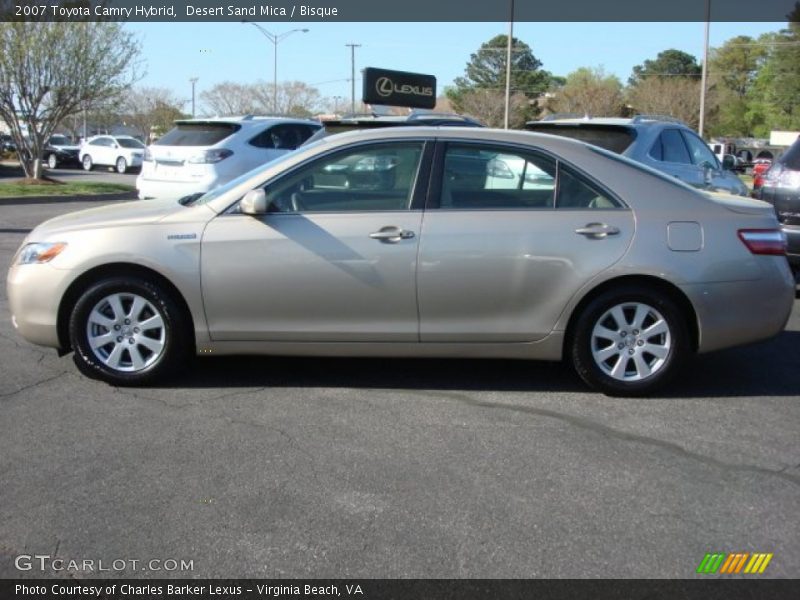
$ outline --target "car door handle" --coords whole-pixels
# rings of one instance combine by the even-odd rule
[[[369,237],[383,242],[392,243],[396,243],[403,239],[411,239],[415,237],[415,233],[412,231],[402,229],[395,226],[387,226],[381,228],[379,231],[370,233]]]
[[[576,229],[575,233],[593,238],[604,238],[610,235],[616,235],[620,233],[619,228],[601,223],[590,223],[583,227]]]

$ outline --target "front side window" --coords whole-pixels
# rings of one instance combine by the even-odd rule
[[[423,149],[422,142],[409,142],[363,146],[325,157],[298,169],[266,187],[266,191],[271,212],[344,212],[399,211],[409,209]]]
[[[689,150],[692,160],[694,164],[699,165],[707,164],[713,167],[717,167],[718,165],[715,155],[712,153],[710,148],[698,137],[688,132],[682,132]]]
[[[478,146],[450,144],[445,153],[440,209],[518,209],[553,208],[554,202],[556,165],[554,160],[544,155]]]

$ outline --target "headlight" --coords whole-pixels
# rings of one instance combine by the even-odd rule
[[[29,243],[22,247],[17,256],[16,263],[21,265],[26,264],[39,264],[49,262],[61,253],[67,247],[67,243],[63,242],[53,242],[51,243]]]

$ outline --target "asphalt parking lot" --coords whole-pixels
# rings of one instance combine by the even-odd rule
[[[615,399],[588,392],[565,365],[506,361],[249,358],[202,358],[170,385],[151,389],[117,389],[79,376],[70,358],[30,345],[14,335],[4,288],[0,307],[0,577],[37,576],[50,573],[16,571],[13,559],[22,554],[43,554],[68,560],[128,561],[115,575],[218,577],[454,577],[691,578],[706,552],[774,552],[765,576],[798,577],[800,563],[800,300],[784,333],[768,342],[696,358],[666,395],[647,399]],[[90,206],[91,202],[0,206],[0,263],[6,266],[28,230],[46,217]],[[192,560],[192,570],[165,572],[142,566],[152,560]],[[81,579],[99,574],[83,570],[56,574]]]

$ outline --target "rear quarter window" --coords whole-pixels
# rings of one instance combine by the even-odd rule
[[[178,125],[158,140],[154,145],[175,146],[210,146],[218,143],[231,135],[240,129],[240,125],[232,123],[184,123]]]

